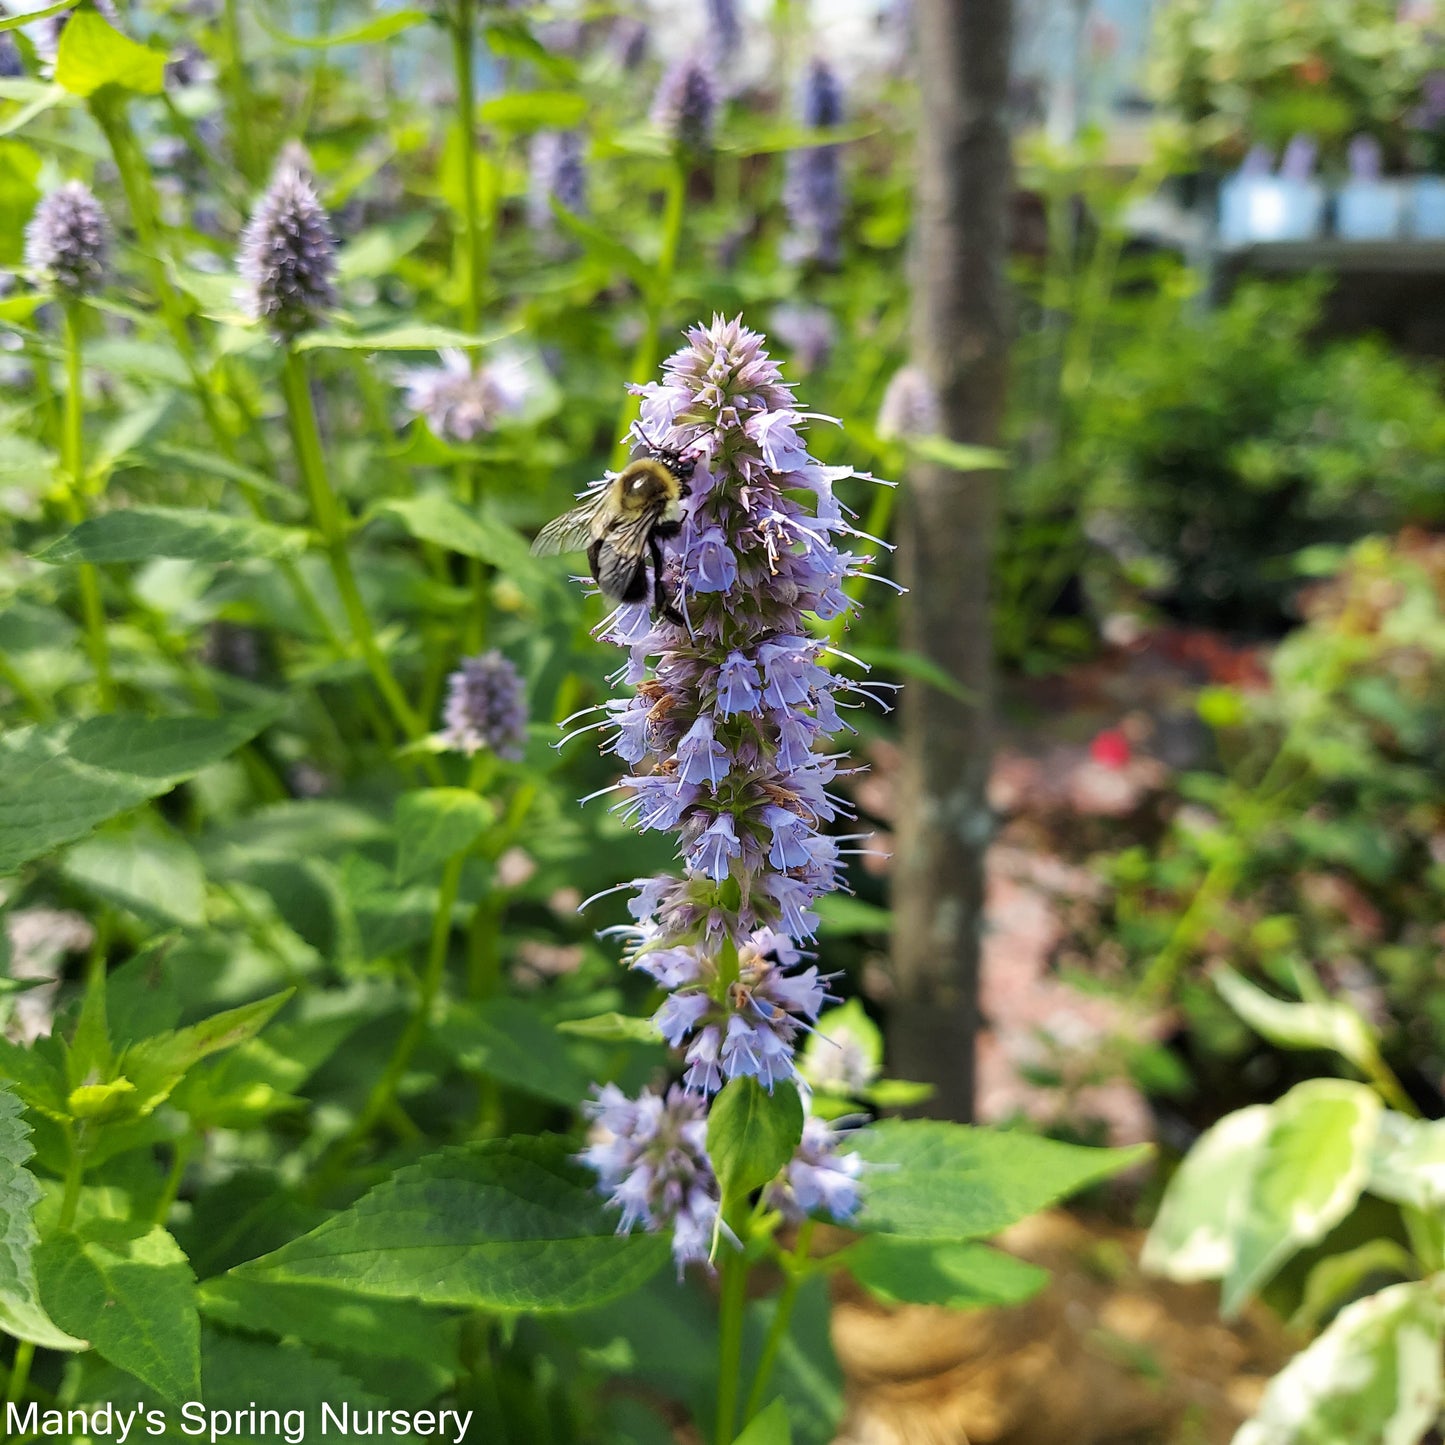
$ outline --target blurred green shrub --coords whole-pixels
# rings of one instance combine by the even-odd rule
[[[1179,287],[1164,287],[1139,307],[1132,333],[1097,370],[1081,408],[1073,471],[1087,498],[1094,532],[1123,564],[1124,573],[1182,619],[1228,627],[1272,632],[1290,617],[1290,599],[1299,582],[1289,558],[1305,547],[1351,541],[1369,532],[1439,519],[1445,511],[1445,411],[1437,368],[1404,358],[1373,337],[1310,345],[1322,303],[1321,284],[1246,283],[1218,310],[1194,314]]]

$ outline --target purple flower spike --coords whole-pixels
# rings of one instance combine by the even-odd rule
[[[263,323],[279,339],[288,340],[317,325],[335,305],[336,242],[329,217],[317,195],[304,150],[293,146],[284,151],[267,189],[244,230],[239,253],[239,269],[243,284],[243,300],[253,319]]]
[[[94,293],[104,279],[110,243],[110,227],[99,202],[86,184],[70,180],[41,199],[25,231],[25,261],[41,281],[70,296]]]
[[[677,837],[682,874],[637,881],[628,929],[632,961],[668,992],[653,1020],[666,1042],[683,1055],[683,1091],[699,1105],[733,1080],[752,1078],[768,1090],[799,1080],[796,1052],[828,998],[826,980],[801,950],[817,929],[816,899],[843,884],[837,842],[821,830],[847,811],[831,790],[845,763],[826,741],[840,725],[835,693],[863,690],[824,663],[824,648],[810,621],[847,614],[844,582],[871,564],[832,489],[853,470],[819,464],[807,453],[806,421],[759,335],[733,319],[690,330],[687,345],[666,363],[662,381],[642,387],[641,428],[655,445],[675,449],[694,464],[679,535],[664,544],[679,618],[650,615],[645,607],[619,607],[604,635],[629,658],[622,674],[636,686],[636,697],[604,708],[608,749],[628,763],[619,810],[639,829],[671,829]],[[779,1188],[789,1209],[851,1212],[857,1199],[850,1165],[837,1162],[815,1126]],[[628,1219],[641,1219],[638,1190],[599,1167],[604,1187]],[[690,1258],[698,1224],[692,1216],[674,1223],[674,1249]]]
[[[515,665],[495,650],[479,656],[465,659],[448,680],[448,694],[445,706],[443,740],[451,747],[470,755],[487,746],[500,757],[515,761],[522,757],[525,741],[527,714],[524,683]]]
[[[844,198],[840,146],[831,144],[795,151],[789,154],[783,195],[792,233],[783,246],[788,259],[834,266],[839,260],[843,224]],[[804,125],[820,129],[836,127],[843,121],[843,94],[834,70],[824,61],[816,58],[810,65],[801,96],[800,117]]]
[[[766,1198],[769,1205],[778,1209],[790,1222],[797,1223],[814,1214],[822,1214],[839,1223],[847,1222],[857,1211],[860,1201],[858,1179],[864,1163],[856,1153],[839,1153],[840,1133],[824,1120],[809,1116],[804,1122],[802,1141],[782,1176],[769,1187]]]
[[[699,59],[690,58],[677,63],[664,75],[655,97],[652,109],[652,120],[680,150],[705,151],[711,147],[719,102],[717,84],[710,67]]]
[[[599,1187],[621,1211],[619,1234],[639,1224],[652,1233],[670,1227],[673,1231],[673,1251],[680,1277],[686,1264],[706,1261],[718,1217],[718,1187],[706,1150],[706,1111],[702,1100],[675,1087],[664,1096],[646,1090],[636,1099],[630,1099],[609,1083],[583,1109],[594,1126],[592,1141],[581,1157],[598,1173]]]

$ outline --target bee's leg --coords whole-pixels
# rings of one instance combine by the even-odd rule
[[[664,581],[664,563],[661,548],[655,533],[650,539],[650,548],[653,566],[653,586],[654,604],[657,610],[665,619],[683,627],[687,626],[686,620],[681,614],[666,591]]]

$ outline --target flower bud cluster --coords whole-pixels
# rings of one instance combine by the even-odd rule
[[[38,204],[25,233],[25,261],[38,280],[71,297],[95,293],[104,278],[110,244],[110,228],[98,200],[84,183],[72,180],[46,195]]]
[[[284,153],[268,187],[243,232],[238,265],[244,285],[244,301],[253,319],[264,323],[279,339],[288,340],[316,326],[335,305],[336,241],[327,212],[322,205],[304,163],[304,153]]]

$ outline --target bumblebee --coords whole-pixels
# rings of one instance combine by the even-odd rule
[[[647,600],[650,572],[653,605],[667,619],[684,626],[684,619],[664,590],[661,542],[679,534],[682,523],[681,503],[687,495],[695,461],[677,450],[649,444],[645,454],[630,461],[624,468],[575,507],[545,525],[531,546],[534,555],[550,555],[586,549],[590,570],[602,593],[612,601],[633,603]]]

